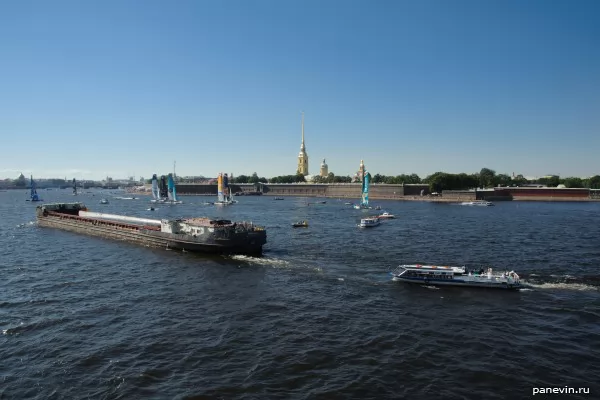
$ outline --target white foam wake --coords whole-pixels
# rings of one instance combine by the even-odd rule
[[[262,257],[254,257],[242,255],[235,255],[231,256],[231,260],[232,259],[259,265],[280,266],[285,266],[289,265],[289,262],[284,260],[274,258]]]
[[[578,283],[548,283],[536,284],[527,282],[523,282],[527,286],[532,288],[546,290],[550,289],[559,290],[566,290],[589,291],[597,291],[600,289],[595,286]]]

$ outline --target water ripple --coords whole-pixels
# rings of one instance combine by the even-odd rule
[[[234,207],[217,208],[201,205],[203,198],[184,198],[185,204],[158,209],[161,219],[204,214],[221,218],[251,220],[268,226],[268,243],[263,257],[212,257],[150,248],[40,228],[32,220],[34,206],[20,198],[23,192],[0,192],[0,242],[6,250],[0,261],[0,360],[0,397],[41,399],[83,398],[106,399],[157,398],[198,399],[306,399],[391,398],[498,399],[530,397],[533,387],[590,387],[592,394],[600,390],[594,378],[600,373],[600,253],[597,246],[600,235],[600,204],[503,203],[485,209],[412,202],[381,202],[383,208],[399,217],[369,231],[355,227],[363,213],[332,199],[317,207],[306,207],[306,199],[287,198],[285,202],[273,202],[268,198],[244,198]],[[392,283],[388,272],[397,264],[415,262],[480,266],[519,271],[530,288],[516,293],[455,288],[433,288]],[[147,217],[147,201],[114,200],[103,210]],[[68,191],[48,191],[48,201],[73,201]],[[101,195],[84,194],[78,198],[93,208]],[[309,220],[310,228],[294,231],[289,224],[300,219]]]

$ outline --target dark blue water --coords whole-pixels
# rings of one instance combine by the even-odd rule
[[[600,367],[600,203],[497,203],[497,207],[472,207],[414,202],[377,202],[398,217],[370,230],[356,227],[363,212],[351,209],[336,199],[327,199],[327,204],[305,206],[312,199],[298,198],[242,197],[239,204],[223,208],[202,205],[206,197],[184,197],[185,204],[148,211],[148,198],[133,200],[114,199],[124,194],[85,193],[73,198],[69,190],[39,191],[47,201],[82,201],[94,210],[158,218],[203,215],[253,221],[267,226],[268,240],[264,258],[214,257],[154,249],[35,226],[34,205],[25,201],[25,191],[0,192],[0,398],[55,399],[221,398],[226,399],[381,399],[385,398],[510,399],[531,397],[533,387],[590,387],[590,395],[572,398],[598,398]],[[514,269],[532,285],[530,289],[514,293],[489,289],[429,288],[390,281],[389,271],[394,265],[414,262]],[[307,218],[311,227],[294,229],[289,224]],[[101,197],[108,197],[110,205],[98,205]]]

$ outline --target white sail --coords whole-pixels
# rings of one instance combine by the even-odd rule
[[[159,200],[160,196],[159,193],[158,182],[156,174],[154,174],[152,180],[152,196],[154,200]]]

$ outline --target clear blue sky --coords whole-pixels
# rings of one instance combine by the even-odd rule
[[[20,171],[40,177],[61,176],[85,178],[144,176],[171,171],[176,159],[178,175],[214,176],[220,171],[269,177],[295,173],[300,143],[300,114],[305,111],[305,131],[310,173],[316,173],[323,157],[336,175],[354,174],[362,158],[370,172],[385,174],[416,173],[423,177],[434,172],[476,172],[485,167],[508,174],[586,176],[600,173],[600,1],[479,1],[341,1],[194,0],[158,1],[49,1],[5,0],[0,2],[0,177],[15,177]]]

